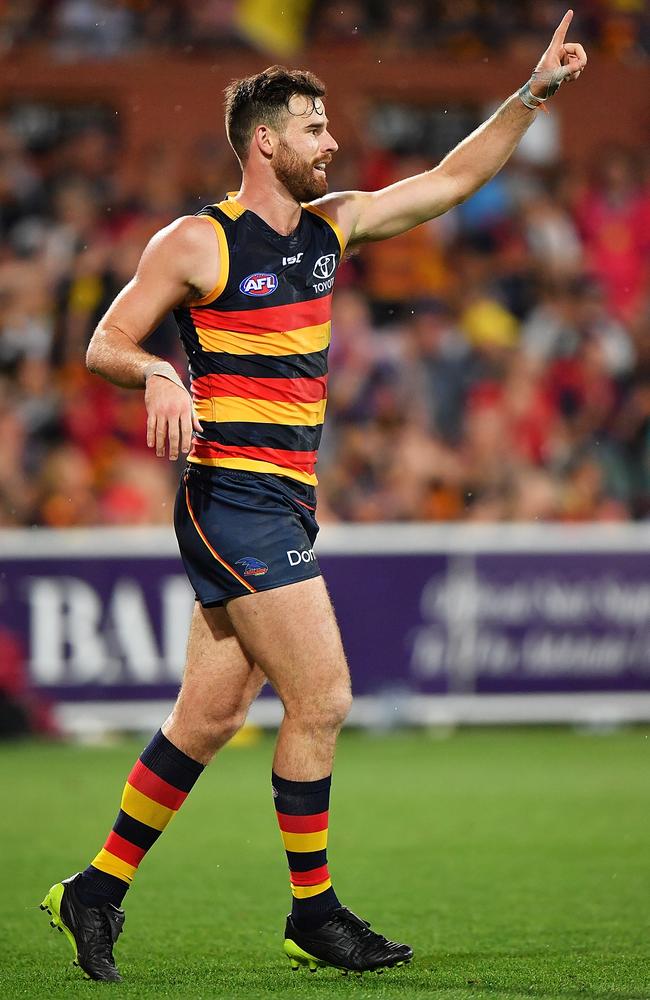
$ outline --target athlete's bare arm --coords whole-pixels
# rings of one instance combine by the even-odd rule
[[[510,156],[537,113],[527,108],[516,94],[506,101],[495,114],[465,139],[432,170],[406,179],[377,192],[351,192],[328,196],[317,203],[335,219],[351,243],[384,239],[404,232],[443,213],[466,199],[498,172]],[[536,68],[537,73],[548,76],[562,67],[564,79],[576,80],[588,61],[581,44],[564,41],[573,13],[570,9],[560,23]],[[536,97],[544,97],[547,87],[546,83],[531,83],[531,90]]]
[[[213,225],[201,217],[186,217],[176,221],[155,235],[145,249],[134,277],[118,295],[100,322],[89,344],[86,360],[89,370],[120,386],[131,388],[145,388],[145,403],[147,411],[147,445],[156,448],[156,455],[163,456],[169,438],[169,459],[177,459],[180,450],[187,452],[190,448],[192,428],[202,429],[192,411],[191,398],[185,388],[168,377],[153,376],[145,378],[147,367],[163,360],[144,350],[140,345],[153,331],[169,310],[183,303],[190,303],[208,294],[217,284],[220,265],[218,245]]]

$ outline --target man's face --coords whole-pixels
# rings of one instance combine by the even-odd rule
[[[279,135],[279,143],[271,161],[276,176],[298,202],[308,202],[321,197],[327,193],[326,169],[338,147],[336,142],[327,130],[328,122],[321,99],[296,94],[290,99],[284,129]]]

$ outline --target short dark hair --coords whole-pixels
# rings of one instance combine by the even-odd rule
[[[315,99],[325,97],[326,89],[322,81],[309,71],[301,70],[292,70],[280,65],[274,65],[255,75],[242,79],[232,81],[225,89],[225,124],[227,137],[241,163],[245,164],[251,139],[256,125],[263,123],[277,128],[284,112],[288,112],[289,99],[296,93]]]

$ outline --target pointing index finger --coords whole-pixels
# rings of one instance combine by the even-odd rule
[[[556,30],[553,37],[553,42],[563,44],[569,26],[573,17],[573,10],[569,9],[563,17]]]

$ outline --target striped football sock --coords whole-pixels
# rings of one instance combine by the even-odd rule
[[[76,886],[81,902],[90,906],[109,902],[120,905],[140,863],[182,804],[205,766],[186,755],[171,743],[159,730],[145,749],[129,775],[123,792],[119,814],[104,846],[83,873]]]
[[[300,782],[283,779],[273,772],[272,783],[277,816],[289,866],[293,900],[291,917],[296,924],[305,929],[315,928],[324,923],[330,912],[341,905],[332,887],[327,865],[328,816],[331,776],[316,781]]]

